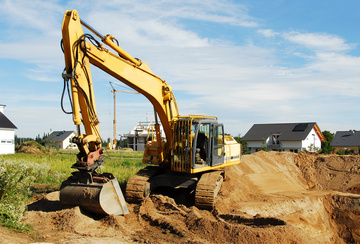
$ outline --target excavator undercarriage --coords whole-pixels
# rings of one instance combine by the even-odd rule
[[[172,189],[187,189],[195,192],[195,196],[194,200],[195,206],[201,209],[212,209],[214,205],[215,199],[221,187],[221,185],[225,177],[225,172],[222,170],[218,170],[202,173],[193,174],[173,172],[169,170],[164,170],[163,168],[156,166],[148,166],[141,170],[135,175],[128,180],[126,188],[126,198],[127,202],[138,203],[142,201],[153,192],[156,192],[158,187],[166,187]]]

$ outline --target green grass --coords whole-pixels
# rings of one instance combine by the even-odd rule
[[[107,156],[111,157],[128,158],[135,158],[142,159],[143,155],[143,152],[141,151],[136,151],[118,150],[105,150],[105,151],[104,155]]]
[[[18,153],[10,155],[0,155],[0,225],[10,228],[25,231],[29,230],[29,226],[21,224],[21,219],[26,209],[29,200],[34,193],[38,193],[59,190],[61,183],[68,178],[75,169],[70,168],[76,161],[76,156],[77,150],[51,150],[50,152],[39,154]],[[141,163],[143,152],[115,151],[110,151],[104,154],[106,157],[104,165],[99,168],[98,172],[109,172],[114,174],[123,189],[128,179],[138,171],[146,166]]]
[[[103,154],[106,156],[104,165],[99,169],[103,172],[109,172],[114,174],[123,189],[126,184],[127,180],[132,176],[136,174],[138,171],[146,166],[142,162],[143,152],[115,151],[108,151]]]
[[[35,178],[34,183],[41,183],[56,184],[60,185],[62,181],[66,180],[75,169],[70,168],[76,161],[77,150],[52,150],[48,153],[44,154],[36,154],[18,153],[10,155],[0,155],[0,159],[4,159],[14,161],[22,161],[30,164],[35,163],[40,164],[42,168],[42,174]],[[108,151],[104,153],[105,159],[105,164],[97,171],[106,172],[111,172],[118,179],[120,183],[124,183],[139,170],[145,167],[145,165],[141,163],[143,152],[115,151]]]

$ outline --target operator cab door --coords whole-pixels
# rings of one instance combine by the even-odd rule
[[[219,165],[224,163],[224,157],[225,153],[224,144],[224,135],[223,124],[213,124],[212,129],[213,133],[212,144],[212,155],[211,166],[214,166]]]
[[[212,128],[210,123],[199,123],[194,126],[195,135],[194,148],[194,161],[196,165],[196,167],[200,167],[209,166],[211,162],[211,146]]]

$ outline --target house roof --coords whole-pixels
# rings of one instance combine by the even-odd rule
[[[360,146],[360,131],[337,131],[332,141],[331,146],[345,147],[348,146]]]
[[[279,135],[278,139],[284,141],[288,140],[289,141],[304,140],[309,135],[310,131],[314,128],[316,132],[322,141],[325,141],[324,137],[321,132],[319,128],[315,122],[308,122],[304,123],[289,123],[267,124],[254,124],[246,134],[243,138],[243,140],[248,141],[261,141],[267,138],[273,134],[277,134]]]
[[[68,131],[62,130],[64,131],[54,131],[45,139],[50,141],[53,142],[62,142],[68,138],[73,132],[74,134],[74,131]]]
[[[0,114],[0,128],[13,129],[17,129],[17,127],[4,115],[1,111]]]

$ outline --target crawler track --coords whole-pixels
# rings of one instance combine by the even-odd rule
[[[145,198],[150,195],[150,184],[148,180],[159,171],[159,167],[149,166],[137,172],[137,174],[133,176],[128,180],[126,188],[126,201],[129,202],[136,203],[141,202]]]
[[[214,172],[204,173],[197,184],[195,195],[195,206],[201,209],[212,209],[214,205],[215,199],[221,187],[221,185],[224,179],[223,175],[223,171],[212,171]]]

